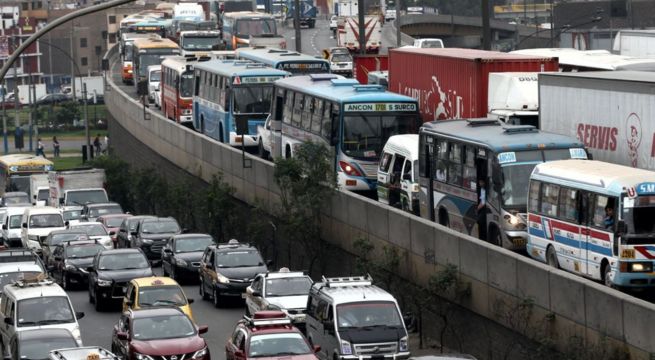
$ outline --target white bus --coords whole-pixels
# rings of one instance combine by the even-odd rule
[[[655,274],[652,269],[655,253],[655,172],[648,171],[604,162],[587,160],[563,160],[547,162],[537,165],[531,175],[528,198],[528,218],[529,236],[527,250],[532,257],[555,267],[590,278],[603,281],[607,286],[624,287],[646,287],[655,285]]]

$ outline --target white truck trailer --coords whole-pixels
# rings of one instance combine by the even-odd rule
[[[488,81],[488,117],[498,119],[508,124],[517,125],[529,125],[538,126],[539,105],[538,88],[538,73],[534,72],[504,72],[502,73],[490,73]]]
[[[652,90],[655,86],[655,74],[648,72],[626,71],[613,72],[539,73],[539,125],[542,130],[576,137],[583,142],[594,159],[618,164],[646,169],[655,170],[655,106],[655,94]]]
[[[648,57],[655,57],[655,30],[621,30],[616,35],[613,44],[613,51],[621,55],[641,58]]]
[[[346,47],[350,51],[356,53],[360,52],[359,33],[359,20],[358,16],[353,16],[344,18],[343,25],[340,23],[337,30],[337,45],[341,47]],[[381,44],[381,24],[378,16],[371,16],[367,15],[365,18],[366,29],[365,36],[366,44],[365,42],[366,53],[378,54]]]
[[[99,203],[108,201],[107,195],[104,189],[105,177],[105,173],[104,169],[86,169],[84,170],[52,171],[48,172],[48,183],[50,191],[49,201],[49,205],[55,207],[82,206],[89,203]]]

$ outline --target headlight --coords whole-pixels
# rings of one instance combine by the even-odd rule
[[[38,241],[39,239],[38,240],[38,235],[28,235],[28,239],[32,241]]]
[[[111,286],[113,281],[109,280],[98,279],[97,281],[97,285],[103,287]]]
[[[208,353],[207,347],[204,348],[200,350],[196,351],[192,357],[192,359],[195,359],[200,358],[204,356]]]
[[[185,260],[181,259],[177,259],[175,260],[177,265],[179,266],[183,266],[184,267],[188,266],[188,264]]]
[[[132,74],[133,72],[133,70],[129,69],[131,70],[127,70],[127,73]]]
[[[137,360],[154,360],[151,356],[135,352],[134,354]]]
[[[153,242],[153,240],[151,239],[141,239],[141,242],[144,244],[152,244]]]
[[[67,262],[67,260],[64,261],[65,269],[66,270],[76,270],[76,267],[73,265]]]
[[[401,338],[399,342],[399,351],[404,352],[408,351],[408,340],[406,335],[405,337]]]
[[[344,355],[352,355],[352,348],[350,343],[344,340],[341,340],[341,354]]]
[[[229,279],[221,274],[219,273],[217,273],[217,281],[220,283],[229,283]]]
[[[527,225],[523,222],[522,222],[518,215],[506,214],[503,217],[506,222],[505,222],[504,226],[506,229],[513,230],[525,230]]]
[[[630,263],[630,272],[651,272],[652,270],[652,263],[650,262],[633,262],[635,263]]]

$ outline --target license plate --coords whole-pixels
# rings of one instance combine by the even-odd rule
[[[514,239],[514,241],[513,241],[516,246],[525,246],[526,244],[526,239],[520,238],[518,239]]]
[[[122,287],[122,291],[125,295],[127,288],[127,287]]]

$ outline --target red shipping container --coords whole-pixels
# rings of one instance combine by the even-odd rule
[[[383,71],[388,70],[388,55],[358,55],[353,55],[353,77],[358,80],[362,84],[368,84],[368,71]]]
[[[558,57],[547,58],[471,49],[449,48],[432,49],[428,48],[399,48],[390,50],[389,61],[389,90],[394,92],[412,97],[418,100],[421,113],[424,122],[439,120],[461,118],[487,117],[488,77],[489,72],[538,72],[558,70]]]

